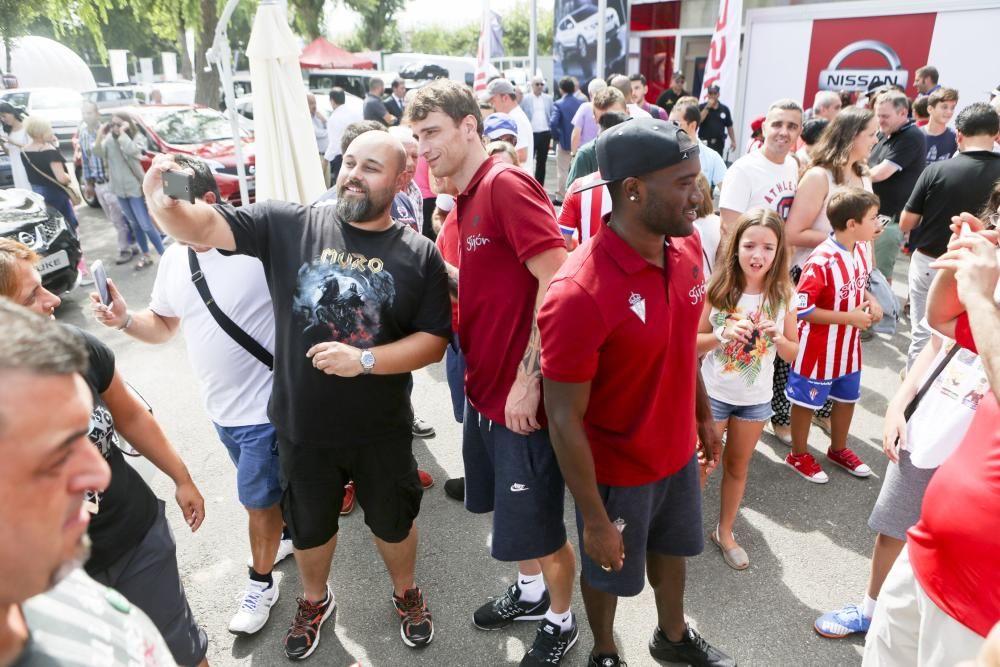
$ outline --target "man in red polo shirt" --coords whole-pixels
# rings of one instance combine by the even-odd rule
[[[460,192],[456,202],[460,254],[459,335],[466,362],[466,405],[463,440],[466,508],[475,513],[493,512],[492,556],[501,561],[518,562],[519,578],[501,595],[475,610],[472,622],[481,629],[496,629],[517,621],[540,620],[535,640],[520,665],[557,665],[579,637],[571,606],[575,560],[564,526],[564,483],[549,439],[541,395],[540,344],[536,315],[550,280],[567,256],[546,191],[527,173],[488,156],[481,140],[483,125],[477,102],[466,87],[443,78],[420,89],[406,109],[420,149],[435,177],[449,176]]]
[[[975,658],[991,629],[1000,621],[1000,433],[1000,335],[1000,308],[996,300],[1000,270],[996,231],[952,237],[948,251],[930,265],[939,270],[928,292],[927,320],[931,326],[979,354],[991,388],[979,401],[975,416],[957,450],[939,467],[927,487],[919,521],[907,533],[907,545],[891,569],[882,588],[867,636],[863,663],[864,667],[892,667],[908,665],[952,665]],[[953,218],[953,232],[963,223],[980,230],[983,223],[965,213]]]
[[[697,369],[696,334],[704,303],[705,286],[700,242],[693,225],[702,198],[696,180],[701,170],[697,143],[675,125],[656,119],[636,119],[600,136],[596,145],[601,177],[592,187],[607,185],[614,204],[607,228],[574,253],[552,281],[539,316],[545,397],[554,445],[563,475],[576,501],[582,565],[581,588],[595,643],[589,666],[614,667],[622,664],[612,631],[618,596],[638,596],[648,576],[655,593],[658,623],[648,648],[655,659],[701,666],[735,667],[736,661],[708,644],[685,622],[683,611],[685,559],[703,550],[698,458],[695,451],[699,439],[708,465],[717,464],[722,446],[714,429],[707,396]]]

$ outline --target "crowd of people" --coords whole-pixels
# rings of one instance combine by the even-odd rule
[[[309,108],[332,188],[307,206],[272,200],[238,208],[222,203],[209,166],[195,158],[160,153],[144,176],[136,167],[142,140],[122,114],[103,126],[87,104],[81,132],[85,187],[93,187],[118,235],[119,262],[149,266],[149,243],[161,255],[149,305],[132,310],[113,281],[91,297],[95,321],[143,343],[164,343],[182,330],[207,414],[236,469],[237,501],[246,509],[250,556],[244,594],[228,626],[231,633],[250,636],[264,627],[280,591],[273,565],[293,555],[302,585],[283,648],[291,660],[311,657],[337,602],[329,581],[342,516],[359,504],[389,577],[401,642],[418,650],[435,639],[428,592],[416,580],[421,494],[434,483],[414,459],[412,440],[434,432],[412,412],[412,372],[445,359],[454,418],[462,424],[463,477],[446,480],[445,492],[491,522],[490,556],[516,569],[516,581],[468,610],[475,627],[489,631],[528,621],[538,629],[521,665],[567,664],[582,622],[571,602],[578,582],[593,641],[585,660],[592,667],[625,665],[614,629],[618,597],[639,595],[648,580],[657,607],[647,650],[655,660],[722,667],[737,665],[738,638],[705,639],[684,618],[686,560],[703,552],[702,489],[721,476],[719,517],[706,536],[730,569],[747,570],[753,557],[737,541],[738,518],[756,445],[767,427],[786,446],[789,479],[832,483],[809,446],[813,426],[830,435],[824,461],[860,478],[873,471],[849,446],[854,407],[861,397],[865,339],[895,330],[900,308],[891,286],[899,251],[908,253],[909,349],[881,436],[889,467],[868,523],[876,534],[867,591],[855,602],[816,618],[814,631],[832,640],[866,632],[864,666],[999,664],[1000,572],[995,563],[1000,531],[1000,254],[1000,91],[955,113],[958,95],[928,66],[918,73],[918,99],[888,85],[855,98],[821,91],[807,113],[796,99],[777,99],[752,125],[759,134],[729,166],[735,140],[732,115],[713,86],[702,104],[686,93],[681,73],[653,105],[641,74],[592,80],[584,96],[573,78],[561,79],[555,101],[537,77],[526,92],[499,77],[478,98],[464,85],[442,79],[412,91],[374,78],[360,118],[334,87],[329,119]],[[9,460],[0,476],[0,561],[20,575],[0,586],[7,622],[0,629],[0,664],[64,663],[85,631],[91,646],[124,663],[207,665],[207,639],[187,602],[164,505],[124,458],[133,448],[169,477],[186,524],[195,532],[205,519],[205,502],[181,456],[122,376],[111,349],[91,333],[53,320],[60,298],[44,289],[30,247],[0,238],[0,440]],[[11,138],[24,129],[23,166],[62,183],[61,161],[46,155],[48,127],[0,107]],[[188,174],[193,203],[164,194],[164,173]],[[74,215],[64,192],[27,174],[33,188]],[[59,609],[87,605],[97,620],[84,631]],[[567,487],[575,504],[578,543],[572,544],[563,518]],[[545,191],[547,161],[555,144],[556,192]]]

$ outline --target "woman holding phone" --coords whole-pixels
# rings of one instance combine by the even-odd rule
[[[147,147],[145,136],[139,131],[130,115],[125,112],[116,112],[108,123],[100,128],[94,142],[94,153],[106,160],[111,190],[118,198],[123,212],[133,231],[142,255],[134,269],[139,270],[154,264],[149,252],[150,242],[160,256],[165,252],[160,233],[153,223],[143,198],[142,187],[143,170],[140,159]]]

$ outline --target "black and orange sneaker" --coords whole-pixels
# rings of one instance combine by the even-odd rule
[[[420,588],[413,588],[405,592],[402,598],[393,594],[392,600],[400,619],[400,633],[403,643],[412,648],[422,648],[431,643],[434,633],[432,615],[424,601]]]
[[[288,658],[300,660],[307,658],[314,652],[319,643],[321,626],[332,613],[336,606],[332,592],[327,585],[325,600],[317,603],[310,602],[301,597],[297,598],[298,609],[291,626],[286,635],[284,645],[285,654]]]

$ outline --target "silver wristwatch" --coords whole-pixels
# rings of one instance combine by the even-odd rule
[[[363,374],[367,375],[372,373],[374,367],[376,362],[374,354],[368,349],[362,351],[360,358],[360,363],[362,368]]]

